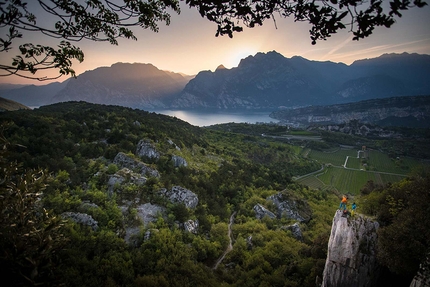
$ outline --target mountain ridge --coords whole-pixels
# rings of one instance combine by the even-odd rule
[[[236,110],[269,109],[275,110],[281,107],[297,107],[301,106],[339,104],[377,98],[385,98],[397,96],[414,96],[422,94],[430,94],[430,83],[427,79],[430,75],[430,55],[412,54],[385,54],[377,58],[358,60],[349,65],[327,61],[316,61],[297,56],[287,58],[275,51],[265,53],[261,52],[242,59],[237,67],[228,69],[220,64],[214,72],[208,70],[199,72],[196,76],[186,76],[180,73],[160,70],[152,64],[130,63],[116,63],[109,67],[101,67],[84,73],[66,82],[42,86],[23,87],[15,90],[0,89],[0,96],[32,106],[37,106],[66,101],[84,101],[95,103],[110,104],[145,109],[217,109]],[[39,100],[40,105],[34,104]]]

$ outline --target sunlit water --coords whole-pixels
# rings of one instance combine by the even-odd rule
[[[175,117],[185,121],[193,125],[202,127],[216,124],[229,123],[251,123],[253,124],[259,122],[268,123],[272,122],[277,123],[278,121],[274,119],[269,117],[270,111],[260,112],[250,112],[246,111],[242,112],[204,112],[177,110],[155,110],[154,112]]]

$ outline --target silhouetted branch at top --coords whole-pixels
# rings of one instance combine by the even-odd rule
[[[60,44],[54,47],[31,43],[20,44],[18,48],[19,54],[11,58],[11,64],[0,63],[0,76],[16,75],[21,77],[39,80],[46,80],[68,75],[75,76],[75,71],[71,68],[73,59],[81,63],[84,59],[84,53],[80,48],[70,44],[81,40],[106,41],[114,45],[118,44],[117,38],[123,38],[137,40],[131,28],[138,27],[158,32],[158,23],[163,22],[169,26],[171,11],[180,14],[179,0],[93,0],[78,1],[68,0],[43,0],[31,1],[31,6],[24,0],[0,0],[0,28],[4,31],[0,36],[0,52],[4,53],[17,48],[13,46],[14,41],[25,37],[30,33],[35,32],[49,38],[60,39]],[[274,19],[274,15],[283,18],[291,17],[296,21],[307,22],[311,25],[310,33],[311,43],[315,45],[318,40],[325,40],[342,29],[348,28],[354,35],[353,40],[358,40],[370,36],[376,26],[391,27],[395,22],[395,17],[401,17],[404,10],[416,7],[423,7],[428,4],[422,0],[394,0],[389,3],[389,8],[383,7],[384,0],[331,0],[327,1],[305,0],[183,0],[190,7],[195,7],[201,16],[218,25],[216,36],[223,35],[233,37],[233,33],[242,31],[244,26],[251,28],[262,24],[267,19]],[[54,77],[36,76],[36,72],[57,69],[60,75]]]

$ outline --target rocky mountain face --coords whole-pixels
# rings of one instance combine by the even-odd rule
[[[205,108],[228,109],[272,109],[284,106],[289,107],[354,102],[368,99],[383,98],[398,96],[409,96],[430,93],[430,85],[426,79],[430,74],[430,55],[398,54],[384,55],[378,58],[358,61],[349,66],[340,63],[309,61],[301,57],[286,58],[275,51],[267,53],[258,53],[254,56],[250,56],[242,60],[237,68],[226,69],[221,65],[215,72],[205,71],[201,72],[189,82],[179,96],[170,105],[174,108]]]
[[[52,102],[77,101],[85,101],[93,103],[118,105],[139,108],[167,108],[165,102],[169,102],[170,98],[174,96],[182,90],[188,81],[188,78],[180,74],[160,70],[151,64],[138,64],[118,63],[108,67],[98,68],[94,70],[85,72],[75,79],[71,79],[68,83],[66,87],[55,95]]]
[[[378,265],[376,259],[377,235],[378,223],[358,215],[348,218],[342,216],[342,211],[338,210],[334,216],[331,233],[328,245],[328,252],[323,277],[322,287],[338,286],[349,287],[374,286],[378,276]]]
[[[352,120],[357,120],[363,123],[372,123],[384,126],[396,125],[397,126],[404,126],[429,127],[430,111],[430,96],[412,96],[408,97],[396,97],[385,99],[379,99],[335,105],[323,106],[313,106],[295,109],[287,109],[274,112],[269,116],[283,122],[303,125],[318,124],[339,124],[348,122]]]

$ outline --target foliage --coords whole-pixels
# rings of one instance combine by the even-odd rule
[[[236,20],[241,20],[246,27],[252,27],[263,24],[264,20],[274,18],[274,14],[277,14],[284,18],[293,17],[295,21],[303,21],[307,22],[311,25],[310,34],[313,45],[319,40],[325,40],[339,30],[344,29],[348,26],[354,37],[354,41],[371,35],[375,27],[381,26],[390,27],[395,21],[395,16],[402,17],[400,11],[409,9],[415,6],[422,7],[426,5],[426,2],[420,1],[398,1],[390,2],[390,8],[384,8],[384,1],[376,1],[368,2],[360,0],[346,1],[338,1],[334,0],[329,2],[299,1],[270,1],[270,3],[263,1],[236,1],[233,3],[230,1],[211,1],[187,0],[186,2],[191,6],[196,6],[203,17],[218,24],[217,36],[226,34],[232,37],[233,32],[237,32],[242,31],[242,27],[236,24]]]
[[[76,76],[72,67],[72,60],[84,61],[84,52],[78,47],[71,45],[69,41],[80,41],[84,39],[95,41],[106,41],[117,46],[118,38],[137,39],[131,28],[138,27],[158,32],[158,21],[170,25],[169,9],[176,13],[180,12],[179,1],[175,0],[152,1],[130,0],[124,1],[98,0],[76,1],[40,0],[30,5],[24,1],[7,0],[0,2],[0,27],[8,30],[7,34],[0,38],[0,52],[7,52],[13,49],[13,42],[33,32],[40,33],[47,38],[62,39],[56,48],[35,43],[25,43],[18,46],[19,54],[12,58],[12,64],[4,63],[0,64],[4,76],[13,75],[41,80],[53,79],[45,76],[35,76],[37,72],[53,69],[58,69],[60,75],[55,78],[65,75]],[[274,19],[275,14],[283,18],[292,17],[294,21],[307,22],[311,25],[310,34],[312,44],[319,40],[325,40],[339,31],[349,26],[356,40],[367,37],[372,34],[375,27],[382,26],[389,28],[395,23],[395,17],[402,17],[401,11],[427,5],[423,0],[406,0],[390,2],[390,8],[385,8],[383,0],[367,2],[362,0],[321,2],[288,0],[264,1],[239,1],[185,0],[186,5],[197,8],[201,16],[218,25],[216,36],[221,35],[233,36],[233,32],[243,31],[241,24],[251,28],[262,24],[267,19]],[[43,22],[43,19],[53,18],[52,26],[46,25],[52,21]]]
[[[0,208],[1,212],[0,223],[0,273],[4,281],[14,286],[27,285],[32,286],[41,284],[54,285],[62,282],[57,278],[59,262],[57,252],[65,246],[65,239],[61,231],[62,221],[42,206],[40,200],[47,183],[49,175],[43,170],[26,170],[14,161],[8,161],[8,144],[1,134],[1,143],[0,150]]]
[[[316,276],[322,276],[333,214],[339,199],[331,189],[311,189],[293,181],[292,176],[312,172],[321,168],[318,163],[301,155],[301,149],[284,142],[261,136],[261,126],[245,126],[246,134],[227,132],[210,128],[198,128],[174,118],[127,108],[89,104],[81,102],[71,102],[43,107],[35,110],[0,113],[0,122],[10,124],[4,134],[11,144],[5,163],[22,162],[23,170],[17,170],[15,175],[25,175],[25,170],[48,170],[53,176],[46,179],[46,185],[37,206],[50,210],[48,214],[57,218],[64,212],[80,212],[90,216],[99,224],[97,229],[69,221],[62,232],[68,241],[49,258],[62,260],[61,268],[54,269],[56,277],[45,277],[49,283],[55,284],[58,277],[67,286],[261,286],[268,284],[275,286],[314,286]],[[162,156],[145,163],[158,170],[161,176],[148,178],[144,184],[135,184],[130,180],[110,191],[108,185],[110,176],[122,174],[122,167],[112,162],[120,151],[136,159],[135,146],[142,139],[150,139]],[[310,220],[299,224],[304,238],[299,241],[286,226],[295,223],[289,219],[256,219],[253,208],[258,202],[276,214],[274,206],[266,199],[270,196],[281,192],[309,206],[313,215]],[[186,208],[182,203],[172,203],[160,195],[158,190],[179,185],[195,193],[200,201],[196,209]],[[151,223],[143,225],[137,207],[145,202],[166,207],[166,214]],[[211,269],[230,244],[228,233],[229,218],[236,211],[231,235],[233,250],[227,254],[216,270]],[[188,219],[198,220],[199,227],[196,233],[188,233],[180,226]],[[187,160],[188,166],[175,167],[172,162],[172,155],[179,155]],[[134,241],[125,241],[127,228],[137,229]],[[118,131],[118,137],[110,137],[114,130]],[[397,203],[397,213],[401,212]]]
[[[381,263],[397,274],[411,278],[415,275],[420,265],[425,259],[430,247],[430,236],[428,228],[430,223],[428,215],[430,196],[429,190],[430,186],[430,177],[428,171],[424,176],[416,174],[395,184],[389,185],[384,188],[376,186],[372,192],[368,193],[368,189],[372,186],[372,182],[368,184],[365,192],[366,196],[361,199],[362,211],[368,214],[376,216],[381,225],[378,235],[378,258]]]

